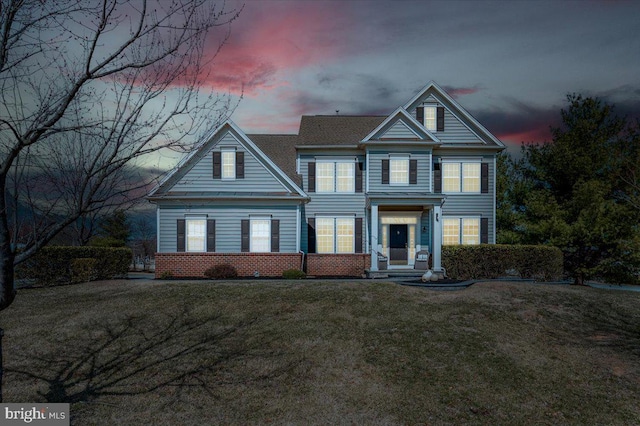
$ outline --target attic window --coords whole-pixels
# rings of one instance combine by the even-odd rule
[[[221,151],[222,167],[222,173],[221,177],[225,180],[234,180],[236,177],[236,166],[235,162],[236,158],[236,154],[235,150],[225,150],[227,149]]]
[[[436,131],[437,127],[436,115],[437,107],[434,105],[425,105],[424,110],[424,124],[426,129],[432,131]]]

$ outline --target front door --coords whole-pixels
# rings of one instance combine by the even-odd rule
[[[408,259],[408,241],[407,237],[408,233],[408,225],[404,224],[391,224],[389,229],[390,237],[389,244],[390,242],[390,254],[389,263],[393,265],[407,265]]]

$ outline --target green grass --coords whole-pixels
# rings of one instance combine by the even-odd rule
[[[477,284],[464,291],[450,292],[434,291],[375,281],[302,281],[176,282],[111,281],[53,288],[22,290],[11,307],[0,314],[0,324],[5,330],[5,402],[71,402],[72,424],[470,424],[639,424],[640,416],[640,294],[561,286],[501,283]]]

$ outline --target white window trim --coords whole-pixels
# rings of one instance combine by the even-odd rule
[[[318,251],[317,236],[316,237],[316,252],[320,254],[355,254],[356,238],[356,225],[355,216],[316,216],[316,227],[318,224],[317,220],[331,220],[333,224],[333,233],[332,231],[333,239],[333,251],[329,252],[322,252]],[[351,251],[347,252],[338,252],[338,219],[345,220],[350,220],[352,224],[352,228],[353,232],[351,244]]]
[[[228,181],[232,181],[236,180],[236,148],[221,148],[221,180]],[[230,154],[232,159],[232,176],[225,176],[224,169],[225,171],[225,163],[224,159],[226,154]]]
[[[482,171],[480,168],[480,180],[477,191],[463,191],[464,185],[464,164],[470,163],[477,164],[482,164],[482,160],[478,159],[450,160],[444,160],[444,158],[441,162],[442,180],[442,194],[469,195],[474,195],[481,194],[482,186]],[[445,190],[445,184],[444,165],[447,164],[459,164],[459,191],[449,191]]]
[[[355,193],[355,176],[356,172],[357,162],[352,159],[317,159],[316,162],[316,193],[326,194],[330,193],[345,194],[351,194]],[[352,182],[352,190],[348,191],[338,191],[338,164],[342,164],[347,163],[353,165],[351,178]],[[321,189],[318,183],[319,179],[319,175],[318,170],[320,164],[326,164],[329,163],[333,164],[333,190],[327,190]]]
[[[423,124],[426,129],[433,132],[437,131],[437,104],[425,104],[423,105],[424,111]],[[432,128],[428,126],[427,125],[427,110],[433,110],[433,124]]]
[[[207,250],[207,216],[201,217],[195,216],[197,217],[185,217],[185,252],[193,252],[191,253],[206,252]],[[200,222],[204,222],[203,246],[202,250],[198,249],[199,250],[190,249],[189,238],[189,222],[196,222],[196,221]]]
[[[389,186],[409,186],[410,178],[410,155],[389,155]],[[393,182],[392,179],[393,174],[392,173],[392,161],[400,161],[398,160],[406,161],[406,183],[400,182]]]
[[[457,245],[463,245],[464,229],[464,220],[473,219],[478,221],[478,243],[476,244],[481,244],[481,237],[482,231],[481,229],[482,225],[482,221],[480,216],[447,216],[442,217],[443,223],[442,242],[441,240],[442,245],[445,245],[444,238],[445,240],[444,225],[444,220],[458,220],[458,241]],[[465,244],[468,245],[477,245],[475,244]]]
[[[271,222],[272,218],[268,216],[263,217],[250,217],[249,224],[249,252],[256,253],[266,253],[271,252]],[[267,237],[267,251],[255,251],[254,247],[253,226],[254,222],[267,222],[268,226]]]

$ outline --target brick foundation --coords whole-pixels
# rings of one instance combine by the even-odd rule
[[[338,276],[361,277],[366,269],[370,268],[371,254],[357,253],[359,254],[308,254],[306,259],[307,267],[307,275],[316,276]]]
[[[174,277],[187,278],[204,278],[204,271],[209,268],[221,264],[229,264],[235,267],[239,277],[253,277],[256,271],[262,277],[281,277],[284,270],[301,268],[301,254],[297,253],[156,253],[155,260],[156,260],[155,277],[159,279],[166,271]]]

